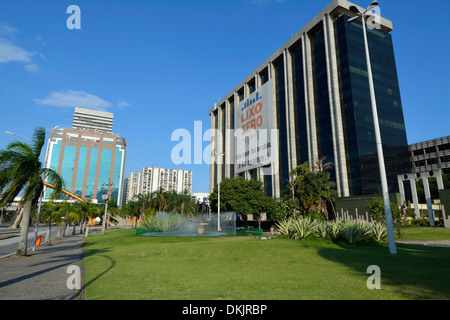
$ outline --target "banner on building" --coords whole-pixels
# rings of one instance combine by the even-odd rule
[[[277,130],[273,130],[273,107],[272,80],[270,80],[247,97],[235,107],[234,117],[235,129],[234,133],[235,141],[234,147],[235,163],[235,173],[239,173],[261,167],[269,168],[275,161],[277,153],[275,153],[277,140]]]

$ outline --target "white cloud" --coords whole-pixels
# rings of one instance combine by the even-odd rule
[[[35,64],[31,63],[33,64],[28,64],[24,66],[25,70],[29,71],[30,72],[38,72],[40,69],[39,65]]]
[[[37,52],[31,51],[24,49],[17,44],[17,34],[20,32],[15,28],[3,23],[0,23],[0,63],[5,63],[16,62],[23,63],[27,64],[24,66],[25,70],[32,72],[36,72],[39,70],[39,66],[32,60],[33,56],[38,55],[43,56],[42,54]]]
[[[42,99],[35,99],[35,102],[39,104],[60,107],[80,107],[94,109],[103,111],[113,105],[109,102],[104,100],[92,94],[82,91],[69,90],[71,89],[59,92],[51,92],[46,98]]]
[[[16,28],[8,25],[9,24],[4,23],[0,23],[0,36],[9,38],[15,41],[17,41],[17,39],[16,37],[19,32],[20,31]]]
[[[7,63],[12,61],[29,63],[33,60],[30,59],[35,55],[35,53],[25,50],[19,47],[7,39],[0,37],[0,63]]]
[[[118,108],[129,107],[130,105],[131,104],[125,101],[121,101],[117,103],[117,106]]]

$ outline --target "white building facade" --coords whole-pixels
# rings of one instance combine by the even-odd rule
[[[141,172],[132,172],[129,180],[127,192],[127,202],[131,201],[133,198],[139,194],[148,194],[162,189],[165,191],[175,191],[180,194],[184,193],[191,194],[192,190],[192,172],[179,169],[165,169],[154,166],[152,167],[146,167],[142,168]]]

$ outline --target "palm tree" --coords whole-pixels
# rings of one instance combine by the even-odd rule
[[[147,209],[150,205],[154,195],[152,194],[137,194],[133,199],[134,201],[138,203],[141,211],[141,217],[143,218],[145,217],[145,213]]]
[[[312,167],[313,171],[325,172],[332,169],[334,167],[334,163],[332,162],[325,162],[326,158],[325,156],[324,156],[319,159],[317,159]]]
[[[139,216],[141,207],[137,201],[129,201],[126,205],[122,207],[122,213],[132,218],[136,217],[135,226],[136,229],[137,225],[137,217]]]
[[[79,209],[82,222],[80,226],[80,233],[84,232],[82,226],[86,227],[86,221],[90,218],[92,218],[98,215],[98,209],[95,205],[95,204],[90,201],[86,201],[82,202],[77,202],[76,205]]]
[[[5,149],[0,151],[0,188],[1,192],[0,199],[0,208],[13,202],[14,198],[22,192],[22,196],[21,203],[24,208],[18,248],[16,255],[24,257],[27,253],[27,240],[32,208],[36,205],[43,192],[44,188],[43,180],[48,181],[55,186],[56,192],[60,191],[63,185],[63,181],[56,171],[48,168],[44,168],[40,160],[41,151],[45,143],[45,129],[41,127],[35,128],[31,145],[17,141],[10,143]]]
[[[58,227],[58,238],[61,238],[65,236],[66,232],[67,221],[71,211],[72,211],[71,204],[67,202],[66,198],[63,202],[56,205],[54,211],[53,210],[54,219]]]
[[[168,207],[167,194],[168,196],[167,192],[165,192],[163,188],[161,188],[157,191],[153,192],[154,196],[153,198],[154,200],[154,208],[158,207],[158,211],[161,212],[167,211]]]

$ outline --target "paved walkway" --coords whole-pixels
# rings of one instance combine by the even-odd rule
[[[419,245],[435,246],[444,247],[450,247],[450,241],[446,240],[438,241],[407,241],[397,240],[396,243],[408,244]]]
[[[84,284],[84,273],[82,245],[84,234],[77,234],[75,235],[70,235],[61,239],[54,239],[51,246],[40,246],[34,251],[28,248],[28,255],[24,257],[11,256],[0,259],[0,300],[69,300],[80,299],[81,290],[73,289],[69,289],[67,285],[67,280],[73,273],[67,273],[68,267],[72,265],[80,266],[81,274],[81,284]]]

